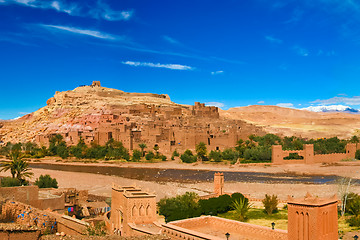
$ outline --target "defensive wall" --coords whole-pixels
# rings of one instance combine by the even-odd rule
[[[338,162],[344,159],[355,158],[355,154],[358,149],[360,149],[360,144],[348,143],[346,146],[346,153],[318,154],[314,154],[314,144],[307,144],[303,145],[303,150],[283,150],[281,145],[272,145],[272,163],[277,164],[286,164],[301,163],[305,164],[322,163],[329,163]],[[302,159],[295,159],[285,160],[284,158],[288,157],[291,153],[295,153],[304,158]]]

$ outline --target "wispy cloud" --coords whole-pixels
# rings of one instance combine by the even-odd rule
[[[273,43],[280,44],[284,42],[280,39],[270,36],[265,36],[265,39],[270,42]]]
[[[173,38],[165,35],[163,37],[164,40],[172,44],[178,45],[182,44],[180,42]]]
[[[277,104],[276,105],[276,106],[288,108],[292,108],[295,106],[291,103],[279,103]]]
[[[339,104],[356,105],[360,105],[360,96],[348,97],[341,97],[335,96],[335,97],[328,99],[326,99],[322,100],[318,99],[314,101],[310,102],[311,103],[326,105],[335,104]]]
[[[155,63],[143,62],[125,61],[126,62],[122,62],[122,64],[128,65],[136,67],[140,66],[145,67],[159,68],[163,68],[175,70],[193,70],[196,68],[185,65],[177,64],[165,64]]]
[[[299,22],[302,18],[304,13],[302,9],[296,8],[293,12],[290,18],[283,23],[287,24],[291,24]]]
[[[218,71],[215,71],[211,72],[211,75],[217,75],[222,74],[225,72],[221,70]]]
[[[214,106],[220,108],[226,107],[225,106],[225,104],[220,102],[206,102],[205,104],[208,106]]]
[[[266,102],[264,101],[259,101],[256,103],[260,104],[264,104]]]
[[[296,45],[296,46],[293,47],[293,48],[297,55],[298,54],[300,56],[306,57],[309,56],[309,51],[307,49]]]
[[[68,3],[62,0],[46,1],[48,0],[0,0],[0,4],[5,5],[9,5],[14,4],[26,7],[45,9],[50,9],[65,13],[72,16],[91,17],[91,18],[109,20],[107,21],[112,21],[129,20],[133,15],[133,10],[127,10],[119,11],[113,10],[106,4],[100,1],[98,1],[96,5],[89,5],[91,4],[84,5],[80,5],[76,3]]]
[[[105,33],[99,31],[93,30],[83,29],[72,27],[67,26],[51,25],[39,24],[39,26],[52,30],[58,30],[72,33],[77,34],[89,36],[96,38],[108,40],[121,40],[124,38],[123,37]]]

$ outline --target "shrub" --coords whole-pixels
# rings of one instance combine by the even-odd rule
[[[359,227],[360,225],[360,216],[353,216],[346,221],[348,222],[350,226],[355,227]]]
[[[176,151],[178,150],[174,150],[173,154],[172,152],[172,157],[178,157],[181,155]]]
[[[232,162],[236,162],[239,157],[239,153],[230,148],[226,149],[222,152],[222,157],[224,160],[228,160]]]
[[[164,155],[162,155],[161,158],[162,161],[166,161],[167,159],[168,158]]]
[[[134,161],[138,161],[140,160],[142,156],[142,152],[140,150],[134,149],[132,155],[132,160]]]
[[[212,150],[209,155],[209,158],[215,161],[216,162],[221,162],[222,160],[222,155],[220,151],[214,151]]]
[[[276,195],[272,195],[272,196],[266,194],[264,199],[262,200],[263,206],[264,204],[265,212],[269,215],[270,215],[276,211],[277,211],[278,199]]]
[[[1,180],[1,187],[10,187],[21,186],[21,183],[19,179],[15,178],[7,177],[3,177]]]
[[[349,193],[347,197],[346,208],[346,212],[347,212],[353,215],[358,216],[360,215],[360,196],[358,194],[354,193]]]
[[[152,160],[155,156],[153,152],[151,151],[150,151],[145,155],[145,159],[148,160]]]
[[[360,149],[356,151],[355,156],[356,159],[360,160]]]
[[[48,175],[40,175],[40,176],[37,180],[36,178],[35,185],[36,185],[40,188],[58,188],[58,183],[56,179],[55,178],[51,178],[50,175],[46,174]]]
[[[261,146],[257,146],[257,147],[246,149],[244,153],[244,158],[249,160],[253,160],[257,162],[268,161],[272,160],[271,159],[271,148],[269,147]]]
[[[193,154],[190,150],[186,150],[180,157],[180,158],[182,161],[183,162],[188,163],[192,163],[197,161],[197,157],[193,155]]]
[[[177,197],[169,198],[165,198],[161,199],[158,203],[159,214],[163,215],[165,218],[166,222],[195,217],[200,216],[199,208],[197,198],[198,200],[198,195],[195,193],[191,192],[186,192],[185,194],[176,196]]]
[[[207,154],[207,148],[204,142],[200,142],[200,143],[196,145],[196,151],[197,155],[200,159],[204,161],[208,160],[206,156]]]
[[[237,200],[235,200],[232,204],[232,209],[235,210],[238,215],[240,221],[242,221],[246,220],[246,217],[247,213],[251,206],[247,198],[241,198]]]

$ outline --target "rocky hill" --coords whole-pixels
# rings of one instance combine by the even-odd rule
[[[266,134],[261,128],[240,120],[226,119],[219,117],[218,107],[208,107],[198,102],[193,106],[176,104],[170,100],[169,96],[149,93],[127,93],[120,90],[102,87],[98,81],[89,86],[82,86],[70,91],[56,92],[54,96],[48,100],[46,106],[32,113],[15,120],[4,122],[4,126],[0,130],[0,136],[3,142],[19,142],[34,141],[41,145],[47,145],[50,137],[56,134],[61,134],[69,145],[77,144],[81,137],[88,144],[95,142],[102,145],[112,138],[123,142],[126,147],[131,150],[137,147],[139,143],[146,143],[151,150],[154,145],[159,146],[163,153],[170,153],[174,150],[194,149],[197,143],[204,142],[212,149],[222,149],[234,146],[237,140],[241,138],[245,139],[249,134]]]
[[[337,136],[341,138],[349,138],[355,134],[359,134],[360,124],[360,115],[356,114],[344,113],[318,112],[313,112],[304,110],[300,110],[275,106],[254,105],[252,106],[232,108],[226,111],[220,111],[220,116],[229,119],[240,119],[252,124],[263,127],[265,131],[272,133],[289,136],[295,135],[310,138],[317,138]]]

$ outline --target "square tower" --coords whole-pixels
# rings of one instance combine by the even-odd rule
[[[336,196],[326,199],[313,197],[308,193],[304,198],[294,199],[288,196],[288,239],[295,240],[337,240],[338,238],[337,198]]]
[[[156,196],[143,191],[139,188],[135,187],[121,187],[114,184],[113,183],[112,192],[111,214],[110,219],[111,223],[113,232],[114,232],[122,236],[129,236],[134,234],[132,230],[132,226],[139,224],[150,224],[154,223],[157,219],[156,210]]]
[[[214,194],[217,196],[219,196],[224,194],[224,177],[223,173],[218,172],[214,174]]]

